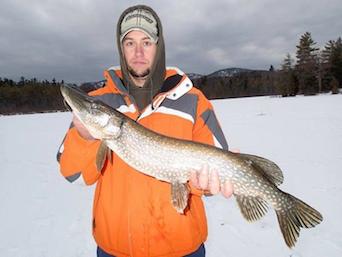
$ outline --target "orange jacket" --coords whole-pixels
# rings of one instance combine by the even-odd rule
[[[98,245],[105,251],[116,256],[146,257],[159,256],[182,256],[193,252],[207,239],[207,222],[200,191],[192,187],[188,207],[183,215],[176,212],[170,201],[170,185],[136,171],[114,154],[112,163],[108,161],[101,172],[96,171],[95,158],[100,141],[88,141],[80,137],[75,128],[71,127],[67,133],[60,152],[60,166],[62,174],[71,182],[82,176],[86,184],[92,184],[97,182],[95,193],[93,211],[93,235]],[[154,99],[151,105],[147,106],[142,113],[138,112],[133,101],[128,94],[120,79],[121,74],[120,70],[110,69],[105,71],[106,85],[91,94],[136,120],[142,125],[150,129],[165,135],[215,145],[219,147],[228,148],[226,142],[210,103],[200,91],[193,86],[191,81],[187,76],[177,69],[167,69],[167,75],[160,93]]]

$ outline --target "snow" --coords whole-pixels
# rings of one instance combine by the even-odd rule
[[[251,257],[286,257],[322,256],[337,257],[342,256],[342,236],[341,227],[342,206],[340,202],[342,195],[342,113],[342,95],[319,95],[321,96],[287,98],[263,97],[217,100],[213,102],[217,115],[231,148],[239,148],[242,152],[255,154],[274,160],[283,170],[285,179],[281,189],[298,197],[320,211],[324,217],[324,221],[315,228],[302,230],[296,248],[289,250],[284,243],[273,209],[258,222],[250,223],[244,220],[237,207],[234,198],[226,199],[220,195],[206,198],[209,234],[206,246],[208,257],[225,257],[230,256]],[[55,158],[57,150],[71,119],[70,113],[42,114],[10,116],[0,116],[0,201],[1,205],[0,218],[0,256],[10,257],[15,256],[55,257],[96,256],[96,247],[91,234],[91,212],[94,187],[84,187],[68,183],[60,174],[58,165]]]

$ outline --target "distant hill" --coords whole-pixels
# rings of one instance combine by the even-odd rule
[[[242,68],[233,67],[231,68],[221,69],[217,71],[211,73],[207,75],[200,74],[196,73],[187,73],[187,76],[192,80],[197,80],[202,78],[206,76],[208,78],[223,78],[232,77],[239,74],[247,72],[256,71],[254,70]]]
[[[188,73],[186,74],[191,80],[198,79],[199,79],[203,77],[205,75],[194,73]]]
[[[247,72],[254,71],[249,69],[239,68],[234,67],[232,68],[228,68],[219,70],[212,73],[206,76],[209,78],[218,77],[231,77],[236,75],[239,74]]]

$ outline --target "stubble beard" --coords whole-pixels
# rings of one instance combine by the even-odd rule
[[[128,65],[128,70],[130,74],[134,79],[141,80],[145,80],[150,73],[150,69],[149,68],[144,71],[140,73],[139,73],[135,71],[130,67]]]

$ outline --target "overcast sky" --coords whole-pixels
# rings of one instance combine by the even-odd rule
[[[164,1],[158,0],[144,1],[90,0],[0,0],[0,76],[17,80],[21,76],[29,78],[64,80],[68,82],[79,82],[101,80],[103,70],[119,63],[115,40],[116,23],[122,11],[131,5],[142,3],[151,6],[158,14],[162,21],[166,46],[167,66],[176,66],[186,72],[208,74],[219,69],[234,67],[257,69],[268,69],[272,63],[278,69],[287,52],[294,55],[301,35],[309,31],[319,47],[323,47],[330,40],[335,40],[342,35],[342,0],[289,0],[285,1],[267,0],[182,0]]]

